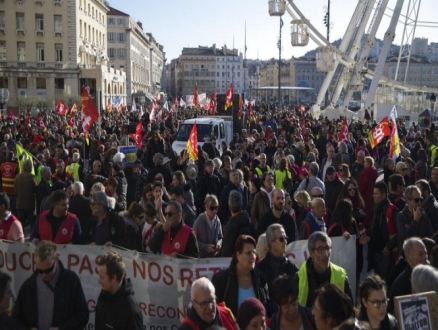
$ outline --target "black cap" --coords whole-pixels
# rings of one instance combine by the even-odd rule
[[[336,170],[333,166],[332,166],[330,166],[326,169],[326,173],[328,174],[332,174],[337,171]]]

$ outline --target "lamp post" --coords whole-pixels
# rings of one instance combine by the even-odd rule
[[[330,0],[328,0],[328,4],[326,13],[324,17],[324,23],[327,29],[327,41],[329,45],[330,43]],[[329,99],[328,88],[325,95],[325,109],[328,105],[328,97]]]

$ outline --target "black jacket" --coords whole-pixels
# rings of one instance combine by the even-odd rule
[[[114,294],[103,291],[99,294],[96,310],[95,321],[95,330],[102,330],[111,329],[116,330],[123,330],[127,329],[134,330],[143,330],[143,316],[136,300],[135,302],[133,288],[130,279],[125,278],[119,290]]]
[[[222,186],[220,178],[216,174],[210,175],[205,172],[198,180],[196,185],[195,198],[195,205],[197,209],[199,214],[204,211],[204,201],[207,194],[211,194],[215,195],[219,199],[221,196]]]
[[[223,227],[227,223],[231,215],[229,208],[228,199],[231,191],[235,190],[241,193],[243,201],[242,210],[248,210],[247,189],[246,187],[242,187],[240,184],[236,186],[230,182],[227,186],[225,186],[221,193],[219,206],[218,215]]]
[[[89,312],[81,283],[75,272],[65,269],[61,261],[58,264],[60,275],[54,288],[54,304],[52,326],[67,330],[82,330],[88,322],[89,316]],[[17,299],[14,307],[12,316],[22,329],[38,328],[38,307],[37,290],[36,277],[40,275],[35,271],[22,285],[19,291]]]
[[[89,231],[89,222],[91,215],[92,217],[92,212],[90,206],[90,199],[82,195],[76,195],[70,199],[69,204],[69,212],[75,214],[79,220],[81,226],[82,232],[81,239],[81,243],[85,244],[89,244],[89,239],[88,235]]]
[[[107,241],[109,241],[116,245],[124,247],[125,243],[125,223],[122,217],[112,211],[108,211],[106,216],[108,220],[109,232],[110,236]],[[95,242],[95,230],[99,220],[93,215],[90,219],[90,223],[89,236],[90,242]]]
[[[222,324],[220,320],[218,308],[216,308],[216,315],[212,322],[210,323],[205,322],[204,320],[200,318],[195,309],[191,304],[187,309],[187,317],[192,321],[198,326],[198,330],[206,330],[210,328],[212,326],[222,326]],[[178,329],[179,330],[195,330],[187,323],[182,323]]]
[[[50,196],[52,192],[52,188],[49,183],[48,181],[43,180],[38,184],[37,188],[36,201],[37,205],[36,206],[37,214],[41,213],[40,212],[42,201],[43,201],[45,197]]]
[[[314,317],[312,313],[311,309],[304,306],[299,305],[298,307],[300,315],[302,319],[303,327],[304,330],[317,330]],[[266,324],[269,328],[271,330],[279,330],[281,329],[279,312],[277,312],[269,319],[268,319]]]
[[[125,227],[125,232],[126,234],[124,247],[127,249],[131,250],[135,250],[139,252],[143,252],[142,235],[142,230],[140,226],[132,219],[128,219],[127,217],[124,217]]]
[[[122,209],[123,210],[127,209],[127,193],[128,183],[126,178],[123,172],[120,172],[112,176],[118,181],[118,184],[116,188],[116,192],[119,198],[123,204]]]
[[[336,179],[333,181],[325,180],[324,185],[325,183],[325,197],[324,199],[327,207],[333,212],[335,208],[337,201],[338,197],[340,194],[343,188],[344,184],[340,179]]]
[[[396,279],[392,285],[390,290],[388,294],[389,304],[388,302],[387,313],[394,313],[394,297],[408,295],[412,293],[411,277],[412,273],[412,269],[408,263],[406,268]]]
[[[222,244],[221,257],[231,257],[234,251],[234,247],[237,239],[240,235],[249,235],[255,238],[255,230],[252,224],[247,211],[242,211],[230,218],[226,225],[223,228],[223,240]]]
[[[393,330],[398,330],[398,324],[397,320],[393,315],[386,313],[386,314],[385,318],[381,322],[380,329]],[[363,307],[358,317],[358,320],[361,321],[369,322],[368,316]]]
[[[431,194],[426,198],[425,198],[421,205],[424,210],[428,215],[432,223],[433,229],[434,229],[434,233],[438,231],[438,202],[432,194]]]
[[[295,238],[295,223],[293,218],[290,214],[285,211],[283,211],[280,218],[276,218],[273,213],[272,209],[268,209],[259,221],[257,229],[257,237],[264,233],[271,224],[277,223],[281,224],[284,228],[286,236],[288,236],[288,243],[294,242]]]
[[[216,290],[217,302],[224,302],[225,304],[232,312],[236,317],[238,310],[238,294],[239,288],[237,274],[236,261],[232,260],[229,267],[218,272],[213,275],[212,282]],[[252,285],[257,298],[267,309],[268,307],[269,293],[268,286],[264,277],[258,270],[254,269],[251,272]],[[271,315],[270,311],[267,310],[267,314]]]
[[[283,256],[279,258],[275,258],[269,251],[267,255],[256,264],[255,269],[262,273],[267,282],[269,292],[271,292],[272,285],[275,279],[276,279],[280,276],[285,274],[293,278],[296,273],[298,269],[294,262]],[[272,299],[270,299],[268,309],[273,313],[277,312],[278,307],[275,301]]]
[[[391,238],[388,233],[386,217],[386,211],[389,204],[389,200],[385,200],[379,204],[373,206],[372,221],[370,231],[370,250],[372,250],[368,252],[368,261],[372,260],[374,257],[373,253],[378,253],[382,252],[385,247],[390,251],[397,247],[398,234]],[[397,223],[396,219],[399,211],[397,208],[394,208],[392,215],[392,220],[395,226]],[[371,255],[373,257],[370,259]]]

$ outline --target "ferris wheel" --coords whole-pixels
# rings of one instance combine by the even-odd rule
[[[317,44],[316,55],[316,63],[317,71],[327,72],[325,79],[318,94],[316,102],[311,111],[313,116],[318,117],[321,112],[321,105],[327,93],[331,87],[329,103],[325,109],[330,109],[339,102],[342,91],[344,93],[343,98],[344,110],[346,110],[354,92],[362,91],[363,103],[360,111],[371,108],[374,102],[379,102],[376,95],[377,91],[386,93],[386,101],[396,102],[397,96],[401,94],[407,98],[420,95],[425,99],[427,93],[437,93],[438,89],[412,85],[406,83],[411,57],[411,45],[415,35],[416,26],[432,23],[432,27],[438,27],[434,22],[418,22],[418,16],[421,0],[396,0],[394,9],[388,9],[389,0],[359,0],[347,27],[346,31],[338,48],[331,44],[324,35],[315,28],[301,11],[293,0],[269,0],[269,16],[283,16],[286,12],[292,17],[291,28],[291,40],[292,46],[306,46],[310,39]],[[394,39],[397,25],[403,23],[403,35],[394,80],[383,75],[384,66]],[[370,70],[367,66],[367,62],[374,44],[377,32],[382,22],[382,18],[390,12],[390,24],[385,34],[383,43],[375,70]],[[401,60],[407,61],[403,78],[399,69]],[[371,83],[368,90],[364,92],[364,78],[370,79]],[[404,16],[401,11],[407,2],[407,10]],[[325,22],[329,28],[329,16],[325,16]]]

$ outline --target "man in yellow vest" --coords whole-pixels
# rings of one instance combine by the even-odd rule
[[[297,286],[298,298],[298,303],[302,305],[310,308],[313,306],[316,296],[315,291],[327,283],[331,283],[336,285],[348,295],[353,302],[353,299],[346,272],[343,268],[330,262],[331,246],[331,240],[325,232],[318,231],[311,234],[308,240],[308,248],[311,257],[304,263],[301,266],[294,279]]]
[[[79,182],[77,181],[83,182],[84,180],[84,175],[82,166],[79,163],[80,159],[80,155],[78,152],[74,152],[72,156],[72,163],[66,167],[66,172],[70,173],[70,178],[72,178],[74,182]]]

